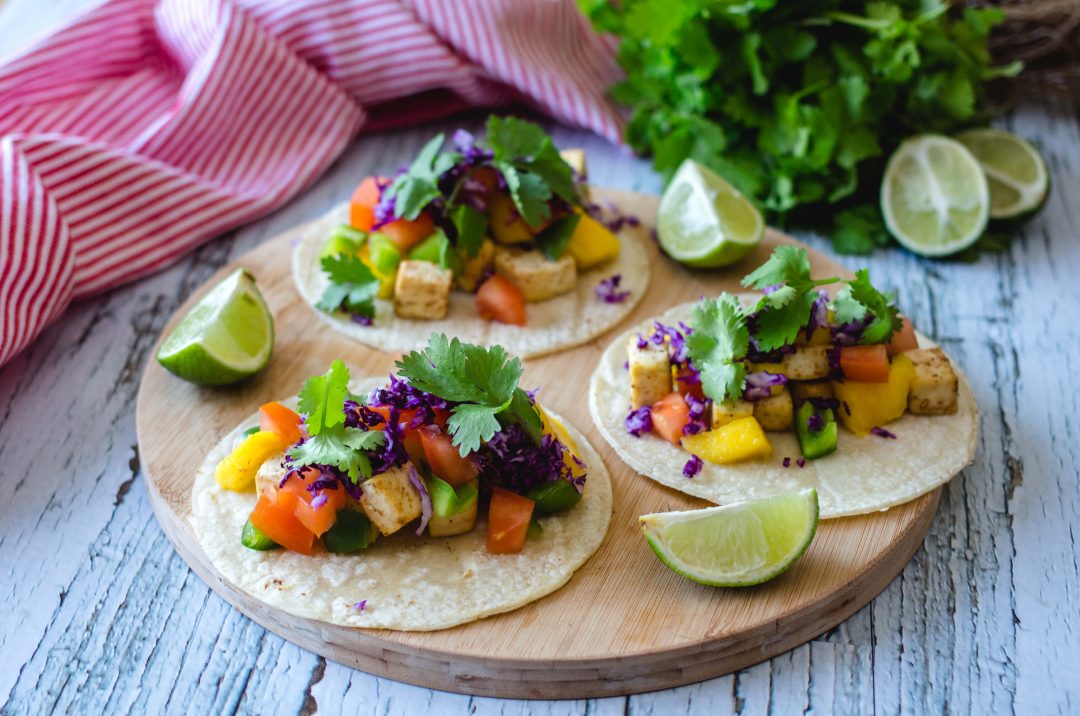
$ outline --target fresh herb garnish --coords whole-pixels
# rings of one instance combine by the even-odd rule
[[[370,317],[374,316],[374,301],[379,289],[379,281],[368,266],[363,263],[357,256],[349,254],[323,257],[320,262],[323,270],[330,282],[316,305],[319,309],[329,313],[342,309],[350,314]]]
[[[868,269],[859,269],[854,280],[848,282],[837,294],[832,306],[838,323],[849,323],[866,320],[869,315],[873,318],[862,331],[860,342],[866,344],[887,342],[891,339],[893,332],[903,328],[898,308],[894,304],[894,294],[880,292],[870,282]]]
[[[425,145],[417,155],[405,174],[398,176],[387,190],[387,197],[394,200],[394,212],[397,217],[408,220],[414,220],[429,203],[441,196],[438,184],[439,177],[454,166],[461,159],[461,155],[454,152],[440,153],[444,140],[444,134],[439,134]]]
[[[534,237],[534,242],[538,250],[547,258],[554,261],[562,257],[565,253],[575,230],[581,218],[579,213],[571,213],[556,220]]]
[[[503,177],[518,210],[527,224],[537,226],[550,216],[550,200],[554,194],[571,204],[578,201],[571,168],[562,158],[550,137],[538,125],[511,117],[502,118],[492,115],[487,122],[487,142],[494,154],[494,165]]]
[[[382,432],[353,428],[345,426],[344,400],[356,398],[348,391],[349,371],[340,360],[334,360],[327,373],[307,379],[299,394],[298,410],[304,415],[305,428],[309,437],[301,443],[288,449],[287,456],[296,465],[331,465],[345,472],[355,484],[361,476],[370,477],[372,472],[371,462],[365,452],[381,446],[386,439]]]
[[[755,330],[754,335],[759,350],[768,351],[775,350],[793,342],[801,329],[807,325],[814,303],[818,298],[816,287],[837,282],[838,278],[812,280],[809,258],[805,250],[794,246],[779,246],[765,263],[742,280],[744,286],[755,288],[766,292],[758,304],[754,322]]]
[[[522,401],[517,384],[523,372],[520,360],[509,356],[501,346],[484,347],[449,339],[443,334],[432,334],[425,349],[411,352],[396,363],[398,374],[416,388],[457,404],[452,409],[447,428],[462,457],[475,451],[485,442],[491,439],[500,428],[499,416],[506,413],[506,418],[521,423],[527,430],[536,425],[539,417],[532,417],[536,412],[527,396]]]
[[[725,293],[715,299],[705,299],[694,306],[691,316],[692,331],[686,338],[687,353],[694,366],[700,373],[703,390],[707,396],[719,402],[726,400],[739,400],[747,370],[742,362],[746,355],[749,345],[749,333],[742,308],[735,296]]]
[[[488,225],[488,216],[476,208],[463,204],[452,206],[449,212],[451,222],[456,230],[456,245],[470,257],[477,256],[483,243]]]

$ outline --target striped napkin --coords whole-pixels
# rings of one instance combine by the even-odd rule
[[[217,234],[271,211],[312,183],[360,131],[431,119],[467,107],[526,102],[559,120],[618,140],[621,122],[603,94],[619,74],[612,42],[595,34],[570,0],[109,0],[0,68],[0,365],[9,361],[73,300],[93,295],[158,270]]]

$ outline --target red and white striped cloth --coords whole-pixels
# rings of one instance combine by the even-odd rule
[[[466,107],[524,101],[561,120],[618,141],[621,122],[603,94],[619,74],[612,43],[594,34],[571,0],[108,0],[0,69],[0,366],[12,358],[74,299],[90,296],[159,269],[213,236],[269,212],[309,185],[361,130],[429,119]]]

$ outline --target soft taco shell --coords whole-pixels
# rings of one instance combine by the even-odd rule
[[[448,538],[417,538],[410,526],[359,553],[342,555],[323,552],[310,556],[284,551],[256,552],[240,545],[241,530],[255,502],[255,493],[236,493],[219,488],[213,477],[214,466],[242,440],[243,429],[259,421],[255,415],[232,431],[209,453],[195,477],[192,522],[198,541],[216,569],[233,584],[261,601],[292,614],[344,626],[415,631],[443,629],[521,607],[559,589],[599,547],[608,527],[612,509],[611,485],[604,463],[584,436],[570,424],[562,421],[589,469],[582,501],[567,512],[541,518],[542,538],[527,541],[522,553],[514,555],[488,555],[484,549],[486,530],[483,515],[470,533]],[[367,601],[363,612],[354,607],[362,599]]]
[[[964,375],[952,364],[959,377],[959,404],[957,414],[941,416],[907,415],[886,427],[898,437],[894,440],[870,436],[860,438],[841,428],[836,452],[798,467],[796,461],[801,455],[794,432],[768,432],[774,451],[770,461],[725,465],[705,463],[700,473],[690,480],[681,473],[690,453],[654,435],[635,437],[627,434],[624,421],[629,411],[630,391],[625,365],[627,341],[632,334],[652,332],[652,319],[615,338],[602,356],[590,384],[590,412],[599,429],[621,458],[638,472],[666,486],[720,504],[759,499],[812,487],[818,491],[821,518],[832,518],[881,511],[909,501],[941,485],[973,461],[978,429],[978,414],[972,391]],[[671,309],[655,320],[671,325],[689,320],[693,302]],[[919,345],[926,348],[936,344],[919,334]],[[783,468],[783,457],[791,457],[791,467]]]
[[[341,205],[303,228],[293,251],[293,277],[300,294],[320,319],[350,338],[385,351],[405,351],[423,348],[432,332],[442,332],[466,342],[487,345],[501,344],[511,354],[529,358],[563,350],[586,342],[612,328],[628,315],[643,296],[648,285],[650,268],[643,227],[627,227],[619,232],[621,250],[617,260],[592,270],[579,273],[574,291],[546,301],[526,304],[528,326],[516,327],[478,318],[474,294],[454,289],[446,319],[429,321],[402,318],[395,316],[392,301],[377,299],[373,326],[360,326],[341,314],[331,315],[314,308],[328,284],[319,262],[319,254],[326,239],[337,225],[348,222],[348,205]],[[623,276],[620,290],[631,291],[623,303],[605,303],[594,294],[599,281],[616,274]]]

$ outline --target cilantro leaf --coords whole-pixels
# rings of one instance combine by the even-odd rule
[[[514,422],[521,426],[535,443],[539,444],[542,437],[543,423],[533,401],[524,390],[519,387],[514,391],[509,408],[502,415],[506,420]]]
[[[889,342],[894,331],[902,329],[902,321],[899,315],[899,309],[894,305],[895,297],[890,293],[882,293],[871,284],[868,269],[860,269],[853,280],[849,281],[841,290],[834,301],[834,311],[837,320],[842,323],[865,320],[868,315],[873,317],[863,331],[860,342],[866,344]]]
[[[754,322],[754,337],[760,350],[769,351],[780,348],[793,342],[802,328],[807,324],[814,303],[818,297],[817,287],[836,282],[837,278],[815,280],[811,279],[811,265],[806,250],[797,246],[784,245],[776,248],[765,262],[741,281],[746,286],[768,291],[758,304]]]
[[[573,234],[581,218],[579,213],[571,213],[556,220],[533,238],[538,250],[546,257],[551,260],[557,260],[565,254]]]
[[[517,209],[528,225],[537,226],[550,216],[549,202],[555,194],[571,204],[578,201],[571,167],[563,160],[551,139],[540,127],[532,123],[512,117],[503,118],[492,115],[487,122],[487,140],[492,150],[494,165],[503,176]]]
[[[468,205],[460,204],[450,209],[450,217],[457,234],[456,239],[456,245],[470,257],[477,256],[483,243],[487,229],[488,221],[486,214]]]
[[[519,171],[516,165],[510,163],[497,161],[495,165],[505,180],[512,199],[525,222],[531,226],[538,226],[550,216],[549,202],[552,196],[551,189],[539,175]]]
[[[450,433],[453,437],[452,444],[459,447],[460,454],[466,455],[479,449],[482,443],[490,440],[501,427],[496,415],[504,409],[505,405],[491,405],[471,403],[467,403],[456,406],[453,410],[447,424]]]
[[[706,395],[716,401],[740,399],[746,372],[745,365],[741,362],[749,348],[749,334],[743,311],[737,298],[725,292],[718,299],[705,299],[693,308],[690,324],[694,330],[685,338],[688,355],[701,376],[702,387]]]
[[[813,291],[803,291],[797,293],[794,299],[779,307],[769,307],[756,313],[754,337],[757,342],[759,350],[770,351],[778,349],[793,342],[802,328],[807,324],[814,303],[819,296]]]
[[[438,178],[460,160],[460,155],[452,153],[440,153],[445,138],[445,134],[439,134],[427,143],[419,152],[405,174],[398,176],[387,190],[388,198],[394,199],[394,212],[397,217],[413,221],[429,203],[441,196],[438,184]]]
[[[782,284],[796,284],[811,281],[811,269],[808,255],[805,249],[790,245],[784,245],[776,248],[765,263],[743,278],[741,282],[743,286],[760,290]]]
[[[374,301],[379,289],[379,281],[369,267],[353,254],[341,254],[333,256],[326,256],[321,259],[320,263],[330,282],[315,307],[328,313],[343,309],[350,313],[364,315],[370,317],[374,315]]]
[[[349,372],[341,360],[333,360],[327,373],[307,379],[299,393],[298,408],[300,413],[304,415],[308,434],[312,436],[320,434],[324,428],[336,426],[344,423],[345,417],[343,407],[348,392]]]

